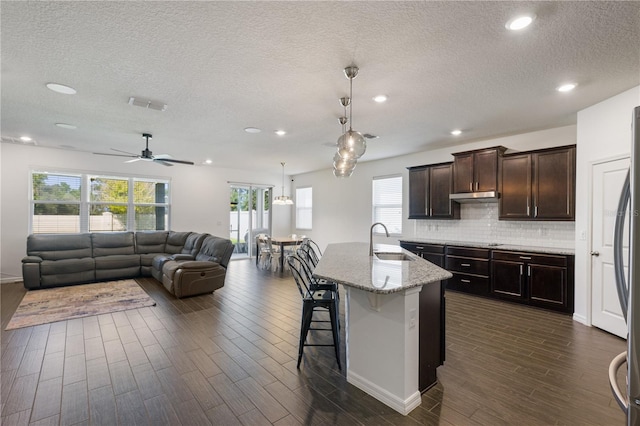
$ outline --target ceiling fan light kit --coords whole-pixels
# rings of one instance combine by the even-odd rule
[[[340,98],[340,103],[344,108],[346,114],[338,119],[342,127],[343,134],[338,138],[337,145],[337,152],[334,158],[334,176],[339,177],[350,177],[355,168],[357,161],[366,151],[366,139],[361,133],[352,129],[352,83],[354,78],[358,75],[359,69],[357,66],[349,66],[344,69],[344,74],[349,80],[349,96]],[[346,109],[349,108],[349,117],[347,118]],[[347,122],[350,129],[346,130]]]

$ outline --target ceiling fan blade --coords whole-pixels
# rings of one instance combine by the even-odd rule
[[[170,163],[163,159],[156,159],[154,158],[153,162],[161,164],[165,166],[172,166],[174,165]]]
[[[142,159],[140,158],[136,158],[126,161],[125,162],[125,163],[129,163],[136,162]]]
[[[166,159],[161,159],[161,161],[168,162],[184,164],[190,165],[194,165],[195,163],[191,161],[181,160],[174,159],[168,158],[164,158]]]
[[[99,155],[112,156],[123,157],[136,158],[139,156],[137,155],[130,155],[118,154],[104,153],[94,152],[93,154]]]
[[[130,152],[117,149],[113,148],[111,148],[111,150],[122,153],[131,155],[132,156],[136,156],[136,157],[139,155]]]

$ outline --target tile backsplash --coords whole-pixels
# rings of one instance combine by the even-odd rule
[[[496,243],[520,245],[524,243],[531,246],[546,247],[575,248],[575,222],[519,221],[512,221],[498,220],[498,203],[469,203],[460,205],[460,220],[410,220],[413,224],[413,237],[428,239],[467,242]],[[411,232],[410,228],[404,234],[407,238]]]

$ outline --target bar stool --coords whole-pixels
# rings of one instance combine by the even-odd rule
[[[304,346],[333,346],[338,366],[341,370],[340,353],[339,314],[339,299],[336,291],[328,289],[319,290],[313,290],[313,286],[312,278],[305,264],[303,259],[296,255],[291,255],[287,257],[287,262],[291,271],[302,298],[303,304],[301,326],[297,366],[299,369],[302,358]],[[307,338],[309,330],[328,331],[332,332],[333,340],[333,344],[317,344],[307,343]],[[329,312],[329,320],[322,320],[314,318],[314,313],[319,313],[322,312]],[[320,327],[312,327],[312,323],[330,323],[332,328]]]

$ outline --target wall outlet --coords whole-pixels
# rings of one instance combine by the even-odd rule
[[[579,234],[579,236],[580,240],[585,241],[586,241],[587,235],[586,237],[586,232],[585,230],[581,230]]]
[[[417,312],[415,308],[409,311],[409,318],[410,316],[409,324],[409,328],[414,328],[416,325],[416,314]]]

